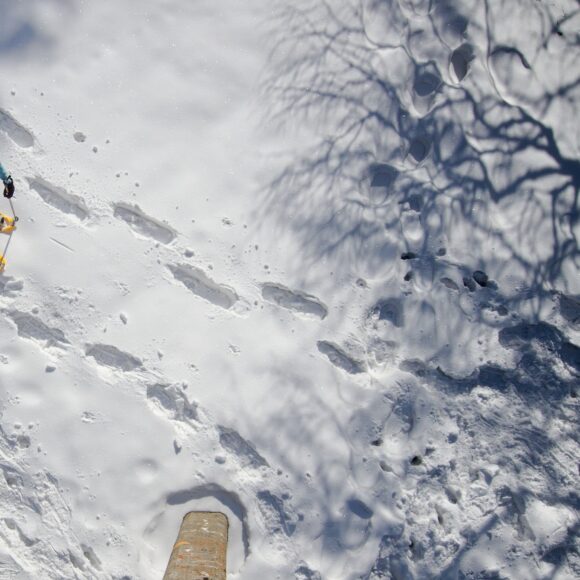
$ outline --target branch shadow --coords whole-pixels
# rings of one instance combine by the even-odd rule
[[[462,83],[476,58],[472,46],[465,42],[448,54],[449,71],[444,70],[440,62],[419,59],[410,52],[414,33],[396,2],[372,0],[350,3],[302,2],[299,7],[283,7],[277,15],[286,36],[272,49],[273,74],[265,87],[272,104],[268,119],[282,125],[298,120],[314,130],[313,145],[296,155],[268,186],[261,217],[273,217],[281,228],[291,227],[303,242],[304,256],[310,265],[328,256],[343,255],[351,268],[362,250],[386,233],[399,233],[401,213],[397,207],[421,206],[421,222],[426,225],[445,203],[453,205],[443,229],[451,230],[457,222],[474,236],[491,230],[485,204],[509,207],[517,201],[521,209],[518,235],[506,235],[507,228],[491,228],[495,244],[510,257],[509,269],[514,261],[529,274],[528,291],[541,294],[547,286],[565,282],[564,265],[569,262],[578,267],[578,194],[580,187],[580,162],[562,151],[553,129],[530,111],[547,111],[565,99],[576,107],[580,96],[580,74],[555,93],[547,92],[525,104],[513,104],[503,99],[495,90],[483,90],[475,84]],[[370,11],[377,20],[385,10],[389,19],[382,31],[399,30],[398,40],[387,43],[372,39],[379,33],[369,34]],[[540,241],[550,251],[536,261],[530,259],[529,246],[536,243],[529,234],[541,221],[551,225],[540,233],[551,238]],[[531,66],[517,48],[493,45],[488,60],[501,55],[515,56],[523,68]],[[451,22],[459,31],[466,26],[456,12],[451,12]],[[428,14],[435,32],[440,12]],[[430,244],[429,230],[424,224],[425,233],[422,251]]]
[[[489,252],[498,280],[517,269],[526,281],[513,291],[488,290],[490,308],[506,305],[515,310],[535,298],[530,322],[520,323],[475,314],[476,321],[497,330],[499,343],[515,355],[515,362],[504,367],[481,363],[469,377],[453,377],[439,367],[419,360],[404,360],[400,367],[450,396],[481,386],[500,391],[511,388],[532,408],[574,406],[580,372],[580,349],[558,328],[540,320],[541,312],[558,297],[560,304],[572,303],[570,318],[577,325],[579,307],[570,284],[570,272],[579,271],[580,257],[578,246],[580,162],[550,123],[549,112],[563,105],[577,111],[580,100],[580,74],[574,73],[554,91],[547,86],[540,92],[520,86],[516,95],[507,95],[494,69],[501,66],[516,78],[533,70],[536,61],[517,47],[493,39],[494,6],[487,0],[481,4],[485,13],[481,33],[487,40],[487,50],[479,50],[466,40],[468,26],[477,27],[449,1],[363,0],[354,2],[303,1],[293,6],[280,6],[276,14],[277,26],[285,33],[271,51],[272,73],[264,88],[271,104],[266,119],[283,127],[298,123],[309,128],[310,145],[289,156],[287,164],[266,187],[258,221],[274,221],[281,231],[291,229],[301,243],[302,271],[332,257],[346,271],[356,272],[362,255],[385,273],[403,254],[455,269],[464,280],[471,270],[438,254],[439,241],[460,228],[475,247],[484,238],[495,249]],[[534,428],[521,443],[542,469],[551,492],[548,503],[556,500],[577,510],[578,497],[560,497],[560,481],[551,468],[555,443],[540,430]],[[556,20],[549,10],[535,3],[533,9],[545,25],[540,45],[545,47],[559,41],[577,55],[580,39],[565,27],[580,14],[578,9]],[[464,551],[496,526],[499,517],[493,513],[458,554],[432,577],[456,578]],[[380,552],[374,568],[365,577],[413,577],[401,558],[389,559]],[[424,35],[410,24],[410,14],[419,13],[438,41],[432,58],[413,49]],[[572,545],[573,530],[566,541],[547,552],[546,562],[554,563],[556,574]],[[407,235],[400,223],[409,211],[419,215],[423,234],[417,240]],[[403,327],[402,312],[393,307],[385,318],[397,327]],[[327,513],[326,539],[334,539],[332,514]],[[513,221],[496,225],[492,219],[502,210]],[[275,429],[294,430],[279,416]],[[392,305],[398,298],[389,297],[378,306]],[[323,483],[323,497],[331,492],[331,485]],[[297,433],[310,432],[306,424]],[[444,352],[432,359],[445,359]],[[300,467],[287,465],[289,472]]]

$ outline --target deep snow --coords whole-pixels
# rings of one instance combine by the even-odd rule
[[[79,0],[0,1],[0,163],[16,179],[19,226],[11,241],[0,294],[0,579],[72,578],[161,579],[182,516],[191,509],[220,509],[230,518],[229,570],[231,578],[362,579],[564,579],[580,577],[578,526],[580,323],[578,192],[580,181],[578,110],[579,7],[573,0],[294,0],[290,2],[215,0],[84,2]]]

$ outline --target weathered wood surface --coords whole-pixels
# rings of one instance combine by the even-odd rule
[[[189,512],[183,519],[177,540],[174,545],[169,563],[166,571],[163,580],[226,580],[226,566],[228,531],[228,520],[224,514],[215,512]]]

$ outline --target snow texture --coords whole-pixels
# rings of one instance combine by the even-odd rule
[[[7,268],[0,276],[0,580],[150,580],[162,578],[183,515],[191,510],[221,510],[229,517],[228,577],[234,580],[279,578],[301,580],[568,580],[580,578],[579,467],[580,303],[578,194],[580,182],[579,2],[523,0],[188,0],[93,2],[77,0],[2,2],[0,37],[0,164],[15,180],[14,210],[20,219],[6,249]]]

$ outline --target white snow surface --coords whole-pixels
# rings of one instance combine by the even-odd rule
[[[580,185],[580,7],[574,0],[115,0],[7,0],[0,2],[0,163],[15,179],[17,223],[0,283],[0,579],[161,579],[183,515],[191,510],[221,510],[230,520],[228,566],[230,579],[489,579],[562,580],[580,577],[578,399],[580,368],[580,303],[578,193]]]

